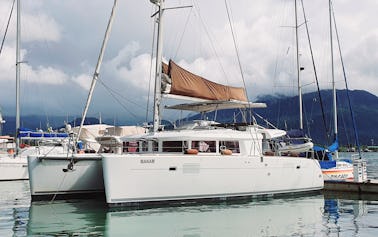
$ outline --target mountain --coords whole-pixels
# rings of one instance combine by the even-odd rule
[[[21,117],[21,127],[32,129],[38,129],[47,130],[48,127],[52,127],[55,130],[59,129],[64,127],[65,122],[67,121],[67,117],[61,116],[50,116],[50,117],[35,115],[31,115],[29,116],[25,116]],[[15,117],[11,117],[5,116],[4,118],[6,122],[3,126],[2,134],[6,134],[15,135]],[[89,117],[85,119],[84,125],[94,124],[98,124],[100,121],[96,118]],[[67,122],[73,126],[79,126],[81,122],[81,118],[75,118],[69,122]]]
[[[378,141],[378,127],[374,125],[378,120],[378,97],[368,92],[359,90],[349,91],[349,92],[359,138],[360,144],[370,145],[374,141]],[[285,128],[285,121],[288,129],[298,128],[299,124],[298,105],[298,97],[280,97],[276,98],[270,97],[259,97],[259,101],[267,103],[268,108],[264,110],[255,110],[260,114],[275,124],[280,128]],[[303,95],[304,115],[304,129],[307,133],[316,143],[323,144],[330,144],[333,137],[327,139],[326,132],[323,120],[319,98],[317,91]],[[339,139],[341,145],[355,144],[355,140],[354,131],[351,113],[349,107],[346,90],[337,90],[338,129]],[[333,117],[332,90],[322,90],[321,95],[323,102],[327,132],[331,134],[333,130]]]
[[[373,142],[378,144],[378,126],[376,126],[378,119],[378,97],[368,92],[360,90],[354,90],[349,92],[355,117],[360,144],[369,145]],[[263,109],[255,109],[253,112],[258,114],[277,127],[283,129],[293,129],[299,127],[298,100],[297,96],[292,97],[279,95],[267,95],[263,96],[259,96],[256,102],[263,102],[267,104],[267,108]],[[319,99],[317,92],[303,94],[304,114],[304,129],[309,136],[313,139],[315,143],[323,145],[331,144],[332,137],[326,137],[326,130],[323,121]],[[355,144],[353,126],[346,94],[346,90],[337,90],[338,112],[338,124],[339,140],[341,145]],[[33,129],[38,128],[47,129],[47,124],[54,128],[59,128],[68,120],[65,116],[52,116],[48,117],[35,115],[36,116],[26,116],[21,118],[21,126]],[[242,114],[237,110],[225,110],[206,114],[206,117],[211,120],[216,116],[215,120],[220,122],[231,123],[235,120],[242,121]],[[326,126],[329,135],[332,130],[333,123],[332,114],[332,90],[322,90],[321,94],[324,106]],[[3,134],[14,134],[15,117],[5,117],[6,122],[3,128]],[[88,118],[85,124],[95,124],[99,122],[96,118]],[[80,117],[71,121],[72,125],[80,125]],[[186,120],[200,119],[200,115],[196,115],[185,119]],[[103,123],[110,124],[114,124],[114,119],[102,121]],[[264,121],[255,116],[259,124],[265,125]],[[176,124],[180,123],[177,120]],[[169,127],[167,123],[166,127]]]
[[[316,144],[325,145],[332,143],[333,135],[329,136],[325,134],[332,134],[333,129],[332,94],[332,90],[323,90],[321,93],[324,109],[326,126],[324,126],[319,97],[317,92],[308,93],[303,95],[304,119],[304,129]],[[374,125],[378,122],[378,97],[368,92],[360,90],[354,90],[349,92],[355,117],[360,144],[371,145],[374,141],[378,143],[378,127]],[[267,104],[267,108],[261,109],[256,109],[253,111],[277,127],[286,130],[295,129],[299,127],[299,108],[297,95],[292,97],[279,95],[266,95],[259,96],[256,102],[262,102]],[[337,90],[338,117],[338,131],[340,144],[346,146],[350,144],[355,144],[355,139],[353,126],[347,97],[346,90]],[[237,110],[226,110],[213,113],[209,113],[206,115],[208,119],[213,119],[216,115],[216,120],[220,122],[231,123],[235,120],[241,122],[241,113]],[[255,116],[259,124],[266,126],[265,121]],[[200,119],[200,115],[195,115],[188,119]]]

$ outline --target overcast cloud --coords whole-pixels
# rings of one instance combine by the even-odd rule
[[[113,1],[94,0],[90,1],[64,0],[35,0],[22,2],[22,61],[22,92],[21,96],[22,114],[71,115],[80,115],[83,108],[112,6]],[[116,16],[100,74],[101,83],[96,87],[95,94],[89,115],[96,116],[100,113],[105,117],[110,117],[116,119],[127,118],[131,121],[144,122],[150,81],[153,23],[154,6],[147,0],[119,0]],[[259,95],[274,94],[296,95],[294,31],[294,0],[228,0],[241,64],[250,100],[255,100]],[[181,66],[214,81],[235,86],[243,86],[242,78],[231,33],[224,1],[214,0],[166,0],[166,6],[194,5],[190,8],[165,11],[164,24],[164,59],[173,59]],[[378,73],[378,33],[377,16],[378,2],[374,0],[357,1],[353,0],[334,0],[334,8],[350,89],[366,90],[378,96],[378,84],[376,80]],[[328,7],[328,0],[304,1],[307,18],[321,89],[331,88]],[[15,15],[14,14],[0,59],[0,107],[5,115],[13,115],[15,99]],[[304,93],[316,90],[304,25],[299,28],[301,65],[306,69],[301,73]],[[0,32],[3,36],[13,0],[0,0]],[[345,89],[342,80],[338,54],[335,49],[337,88]],[[180,114],[176,112],[170,115],[172,119]],[[300,24],[304,22],[300,11]]]

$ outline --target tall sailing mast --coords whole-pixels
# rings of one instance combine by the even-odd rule
[[[16,41],[16,156],[19,152],[20,147],[19,149],[20,140],[18,136],[20,127],[20,68],[21,64],[20,57],[20,53],[21,25],[21,16],[20,12],[21,12],[20,0],[17,0],[17,20]]]
[[[295,5],[295,26],[296,44],[296,55],[297,77],[298,89],[299,107],[299,127],[302,131],[303,127],[303,119],[302,92],[300,77],[300,73],[299,56],[299,52],[298,33],[298,24],[297,5],[297,0],[294,1]]]
[[[114,0],[110,18],[109,19],[104,38],[102,44],[94,74],[93,75],[91,86],[89,92],[84,110],[83,111],[81,123],[79,129],[77,136],[77,140],[76,142],[79,140],[81,133],[82,128],[90,105],[94,89],[99,76],[99,74],[105,50],[110,34],[115,14],[115,11],[117,6],[118,0]]]
[[[337,113],[337,105],[336,90],[334,74],[334,66],[333,47],[333,39],[332,20],[332,2],[333,1],[329,0],[329,13],[330,33],[330,46],[331,54],[330,52],[331,58],[331,71],[332,81],[333,101],[333,110],[334,130],[334,141],[337,141],[338,143],[338,132]],[[335,157],[337,160],[338,156],[338,152],[336,149],[335,153]]]
[[[163,26],[162,22],[163,20],[164,4],[164,0],[150,0],[151,3],[155,4],[159,8],[157,13],[158,15],[157,24],[158,22],[158,34],[157,41],[156,64],[155,80],[154,97],[154,104],[153,127],[153,131],[156,132],[159,130],[160,120],[160,115],[161,93],[161,87],[162,65],[162,61],[163,39]]]

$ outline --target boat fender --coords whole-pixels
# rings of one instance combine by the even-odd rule
[[[190,154],[194,155],[198,154],[198,150],[196,149],[186,149],[185,152],[185,154]]]
[[[274,156],[274,152],[270,151],[267,151],[263,154],[266,156]]]
[[[67,166],[67,168],[63,168],[62,171],[64,172],[68,172],[75,171],[74,167],[74,163],[71,161]]]
[[[8,154],[14,154],[14,149],[10,148],[12,149],[9,149],[7,150]]]
[[[223,149],[222,151],[221,149],[221,154],[224,155],[232,155],[232,151],[228,149]]]

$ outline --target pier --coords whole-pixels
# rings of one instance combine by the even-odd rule
[[[352,192],[360,194],[378,194],[378,179],[367,179],[367,167],[366,162],[360,159],[353,160],[353,180],[324,180],[324,191],[329,192]]]
[[[363,182],[349,181],[325,181],[324,184],[324,190],[327,191],[349,192],[356,192],[362,194],[378,194],[378,180],[368,180]]]

